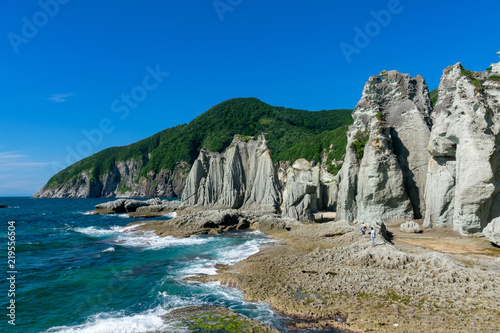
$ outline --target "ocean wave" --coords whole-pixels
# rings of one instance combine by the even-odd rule
[[[207,243],[213,241],[213,239],[196,236],[192,236],[187,238],[176,238],[171,236],[161,237],[152,232],[136,231],[134,229],[143,224],[133,224],[135,225],[122,227],[120,226],[114,226],[108,229],[105,229],[94,226],[86,227],[79,227],[72,229],[76,232],[84,234],[90,237],[99,238],[107,238],[109,242],[125,247],[142,248],[150,250],[157,250],[170,247],[181,246],[198,245]]]
[[[182,246],[199,245],[207,243],[212,241],[212,239],[206,238],[201,238],[197,236],[193,236],[186,238],[176,238],[171,236],[163,237],[158,236],[152,232],[135,232],[129,234],[123,235],[117,238],[116,238],[115,242],[122,246],[132,247],[137,248],[143,248],[151,250],[157,250],[169,247]]]
[[[91,227],[79,227],[72,229],[75,231],[79,233],[85,234],[85,235],[93,237],[101,237],[110,236],[116,234],[116,230],[108,229],[104,229],[93,226],[89,226]]]
[[[216,258],[211,259],[203,258],[197,258],[191,262],[188,266],[180,271],[180,273],[183,277],[201,275],[205,274],[208,275],[216,275],[217,271],[215,267],[218,264],[234,265],[238,262],[243,260],[254,254],[258,253],[263,243],[267,243],[268,239],[262,238],[264,239],[252,239],[236,246],[225,246],[216,250]]]
[[[110,252],[114,252],[115,250],[115,248],[113,247],[111,247],[106,249],[102,251],[101,252],[101,253]]]
[[[169,213],[162,216],[170,218],[172,219],[176,217],[177,217],[177,212],[173,212]]]
[[[167,311],[159,307],[158,308],[139,314],[128,316],[124,316],[119,313],[113,314],[107,313],[103,313],[90,317],[85,324],[73,326],[66,326],[54,327],[46,331],[48,333],[114,333],[118,332],[123,333],[134,333],[162,331],[175,332],[187,332],[186,330],[170,327],[161,318]]]

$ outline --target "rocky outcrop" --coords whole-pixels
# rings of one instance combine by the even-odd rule
[[[236,136],[231,144],[224,153],[216,153],[203,149],[190,171],[182,197],[182,207],[205,209],[244,209],[275,212],[279,209],[281,198],[276,172],[264,135],[262,133],[256,141],[251,137]]]
[[[422,231],[422,229],[420,225],[414,221],[408,221],[400,225],[400,231],[407,233],[421,233]]]
[[[227,209],[225,210],[210,210],[195,212],[177,217],[173,219],[165,221],[156,221],[143,224],[142,222],[133,230],[152,231],[160,236],[164,236],[187,237],[192,235],[209,234],[216,234],[229,231],[247,229],[254,221],[256,215],[236,209]],[[134,223],[130,226],[138,224]]]
[[[494,218],[486,227],[482,232],[485,237],[493,243],[497,245],[498,246],[500,246],[500,218]]]
[[[500,64],[493,64],[490,70],[483,72],[471,72],[464,69],[461,64],[457,64],[444,69],[439,88],[439,97],[432,116],[433,125],[428,146],[429,151],[432,156],[428,166],[425,196],[427,207],[425,216],[424,227],[448,227],[464,235],[479,233],[494,218],[500,216],[500,158],[498,144],[500,140],[500,84],[498,80],[500,73]]]
[[[8,206],[4,204],[0,204],[0,208],[8,208]]]
[[[313,217],[310,210],[317,211],[316,202],[319,179],[319,171],[318,167],[312,168],[310,164],[304,159],[298,159],[288,171],[287,177],[286,186],[283,192],[283,202],[281,207],[282,213],[282,217],[287,217],[308,222],[313,222]]]
[[[121,199],[96,205],[94,213],[99,214],[132,213],[134,212],[143,213],[149,213],[164,212],[166,213],[174,211],[179,207],[180,203],[179,201],[172,201],[162,200],[155,198],[144,201],[129,199]]]
[[[292,166],[288,168],[283,193],[283,201],[281,207],[282,217],[287,217],[306,222],[310,222],[314,220],[312,213],[322,210],[335,210],[337,191],[337,185],[335,177],[326,171],[323,165],[310,162],[304,159],[297,159]]]
[[[426,148],[431,128],[430,118],[431,106],[428,89],[424,79],[419,76],[413,77],[393,71],[382,71],[380,75],[371,77],[365,85],[362,97],[353,113],[354,123],[349,129],[346,157],[338,176],[337,219],[368,221],[375,218],[383,220],[387,219],[420,217],[425,206],[424,192],[429,154]]]
[[[185,180],[189,171],[190,166],[185,162],[180,162],[174,170],[162,170],[158,173],[150,172],[145,176],[139,176],[141,169],[150,157],[146,157],[144,161],[137,161],[133,159],[121,162],[117,162],[110,170],[98,179],[91,177],[91,170],[84,171],[66,183],[61,185],[52,186],[48,184],[34,194],[33,198],[96,198],[103,197],[107,198],[120,197],[180,197],[183,189]]]

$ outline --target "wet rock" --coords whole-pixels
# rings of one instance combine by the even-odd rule
[[[0,204],[0,208],[8,208],[8,206],[4,204]]]
[[[134,230],[154,231],[158,236],[166,236],[187,237],[192,235],[207,234],[216,234],[236,230],[243,230],[249,228],[251,224],[255,221],[256,215],[249,212],[244,212],[239,210],[232,209],[228,210],[212,210],[195,212],[188,214],[176,217],[170,220],[149,222],[145,224],[138,222],[130,225],[140,224]]]
[[[279,331],[256,320],[245,317],[232,310],[225,307],[204,305],[202,306],[191,306],[173,310],[163,316],[163,320],[171,325],[188,329],[194,332],[232,332],[251,333],[255,332],[270,333],[279,333]]]

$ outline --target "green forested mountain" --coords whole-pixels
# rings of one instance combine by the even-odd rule
[[[271,106],[255,98],[236,98],[224,102],[213,107],[193,120],[189,123],[166,129],[150,137],[127,146],[109,148],[84,159],[68,167],[51,178],[46,187],[64,184],[84,171],[91,171],[91,178],[99,179],[101,175],[111,170],[117,162],[133,159],[144,162],[140,175],[145,176],[149,171],[174,170],[180,161],[192,163],[202,148],[220,152],[230,144],[235,134],[254,136],[263,132],[267,133],[269,147],[275,161],[294,160],[301,157],[318,161],[322,150],[334,144],[333,156],[339,160],[345,152],[347,124],[352,124],[351,110],[328,110],[315,112]]]

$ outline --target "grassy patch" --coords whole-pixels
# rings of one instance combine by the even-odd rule
[[[204,332],[209,333],[214,332],[221,333],[258,332],[263,331],[258,328],[253,327],[249,322],[236,315],[223,315],[216,312],[209,312],[198,315],[189,317],[177,325],[180,327],[185,327],[194,332]]]
[[[475,78],[474,73],[462,67],[461,74],[470,78],[472,84],[478,88],[482,89],[482,86],[479,80]]]
[[[496,81],[500,81],[500,75],[492,75],[488,77],[487,80]]]
[[[438,89],[437,88],[433,90],[428,94],[430,95],[431,103],[433,107],[436,105],[439,95]]]
[[[130,186],[129,188],[128,186],[126,187],[122,187],[124,188],[120,189],[120,193],[123,194],[132,190]]]
[[[364,149],[369,139],[369,133],[366,131],[363,132],[359,131],[355,134],[354,139],[355,139],[352,143],[351,147],[355,152],[358,159],[360,161],[363,157],[364,153]]]

